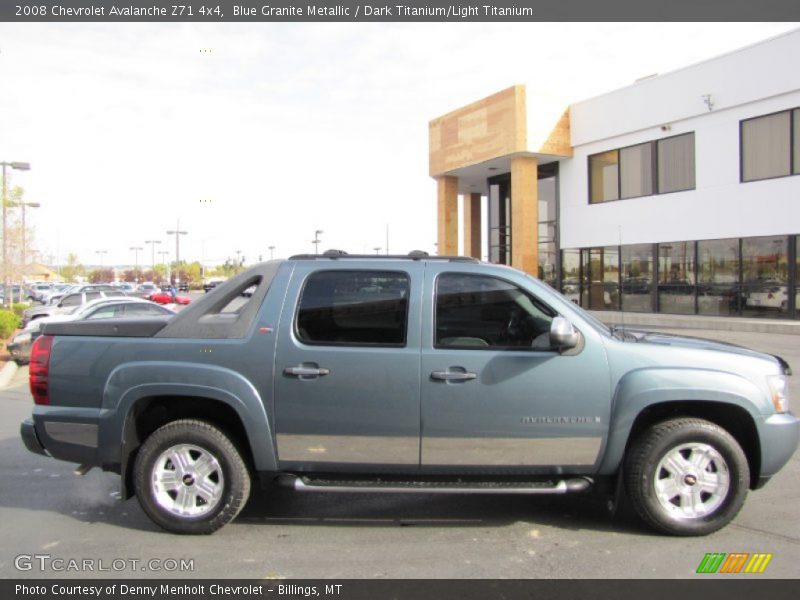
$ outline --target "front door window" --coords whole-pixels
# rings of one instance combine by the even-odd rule
[[[513,284],[493,277],[453,273],[439,276],[436,294],[436,337],[435,344],[436,348],[493,349],[531,349],[546,350],[550,349],[549,335],[550,325],[555,313],[536,299]]]

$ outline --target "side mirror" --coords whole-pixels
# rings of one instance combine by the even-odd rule
[[[560,351],[567,350],[576,347],[579,341],[579,334],[572,324],[565,317],[557,316],[552,320],[550,331],[550,337],[551,347]]]

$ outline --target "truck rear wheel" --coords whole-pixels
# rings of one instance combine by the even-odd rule
[[[250,474],[238,449],[222,431],[204,421],[185,419],[171,422],[158,429],[145,440],[136,457],[134,468],[134,483],[137,497],[144,511],[156,524],[171,532],[187,534],[210,534],[234,519],[245,505],[250,491]]]
[[[750,478],[748,460],[737,442],[726,430],[711,422],[695,418],[679,418],[654,424],[635,440],[627,455],[624,474],[627,492],[635,510],[647,523],[666,533],[685,536],[706,535],[723,527],[733,519],[742,507],[748,491]]]

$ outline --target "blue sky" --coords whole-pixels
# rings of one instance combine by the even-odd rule
[[[385,226],[390,225],[390,249],[395,253],[417,248],[432,251],[436,236],[435,183],[427,175],[427,123],[432,118],[519,82],[576,101],[632,83],[636,78],[679,68],[796,28],[798,24],[599,24],[266,24],[1,24],[0,40],[0,160],[29,161],[33,170],[14,175],[13,183],[26,187],[26,199],[43,205],[28,213],[42,255],[61,261],[72,251],[85,263],[98,263],[97,250],[106,250],[105,264],[133,264],[132,246],[143,246],[144,239],[162,239],[161,249],[175,251],[166,233],[178,220],[189,234],[181,239],[181,257],[219,263],[241,251],[250,263],[276,245],[276,256],[310,251],[315,229],[324,229],[322,246],[364,252],[385,244]],[[149,254],[140,253],[139,263],[149,263]]]

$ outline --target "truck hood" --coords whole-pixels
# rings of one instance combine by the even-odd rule
[[[627,341],[645,344],[653,344],[672,347],[678,349],[707,350],[773,361],[777,360],[785,374],[791,374],[791,369],[788,363],[781,357],[758,351],[734,344],[702,338],[639,330],[626,329],[621,331],[617,329],[617,334],[621,336]]]

